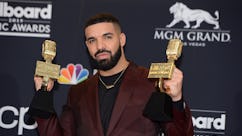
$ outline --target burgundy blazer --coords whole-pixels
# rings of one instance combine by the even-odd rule
[[[138,66],[131,62],[129,66],[125,72],[113,110],[111,118],[107,132],[107,136],[152,136],[157,135],[157,124],[142,115],[143,110],[148,100],[154,90],[155,90],[154,85],[155,87],[154,81],[149,80],[147,77],[148,73],[148,69]],[[63,109],[63,113],[59,119],[55,113],[49,119],[36,118],[38,125],[38,129],[40,136],[103,136],[103,130],[101,124],[100,114],[99,110],[98,89],[98,74],[97,74],[82,83],[71,87],[68,97],[67,103]],[[167,123],[163,123],[164,128],[167,136],[193,136],[193,127],[191,117],[190,109],[186,106],[185,110],[183,112],[173,109],[174,118],[173,121]]]

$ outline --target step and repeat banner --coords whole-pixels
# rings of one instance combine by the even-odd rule
[[[70,1],[64,0],[53,1],[47,0],[42,1],[34,0],[0,0],[0,95],[0,136],[39,136],[36,129],[37,124],[28,120],[27,110],[34,93],[34,84],[33,79],[37,60],[43,60],[41,53],[43,41],[47,39],[57,42],[57,55],[53,62],[60,65],[63,70],[61,74],[67,79],[60,84],[56,82],[55,89],[55,97],[54,101],[56,112],[60,115],[62,106],[66,102],[66,98],[70,85],[83,81],[88,75],[92,75],[95,71],[90,66],[84,40],[83,26],[86,19],[92,15],[102,12],[108,12],[119,18],[127,38],[127,42],[125,50],[128,59],[148,68],[152,62],[166,62],[166,56],[165,52],[169,39],[178,38],[182,40],[184,44],[183,50],[181,58],[177,62],[177,66],[184,72],[184,85],[183,87],[184,97],[191,109],[192,113],[195,136],[238,136],[241,134],[242,110],[239,105],[242,103],[242,60],[242,46],[241,42],[242,36],[242,21],[241,6],[242,2],[233,0],[217,0],[211,1],[195,0],[191,1],[185,0],[101,0],[74,0]],[[71,69],[77,69],[76,75],[68,75]],[[76,79],[81,72],[83,77]]]

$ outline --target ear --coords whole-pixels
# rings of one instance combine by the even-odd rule
[[[88,46],[88,41],[86,39],[85,44],[87,48]]]
[[[123,33],[121,33],[120,36],[120,43],[122,47],[124,47],[126,43],[126,35]]]
[[[85,43],[87,47],[87,39],[85,42]]]

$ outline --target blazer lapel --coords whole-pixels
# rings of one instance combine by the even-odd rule
[[[87,89],[88,87],[88,94],[86,99],[87,99],[89,111],[90,111],[91,117],[93,121],[94,124],[92,125],[96,126],[97,130],[98,130],[99,136],[103,136],[103,129],[102,129],[100,116],[98,94],[98,78],[97,74],[92,78],[94,78],[88,86]]]
[[[129,66],[125,73],[119,91],[117,98],[115,102],[115,103],[111,118],[107,132],[107,136],[109,136],[114,128],[116,124],[120,118],[120,117],[122,113],[125,108],[125,107],[129,101],[129,99],[134,89],[133,90],[129,84],[132,83],[131,79],[129,75],[132,74],[129,69],[130,69]]]

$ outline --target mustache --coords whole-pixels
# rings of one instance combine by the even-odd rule
[[[103,53],[106,52],[111,54],[111,51],[104,49],[100,49],[102,50],[98,50],[94,55],[95,55],[95,58],[99,53]]]

